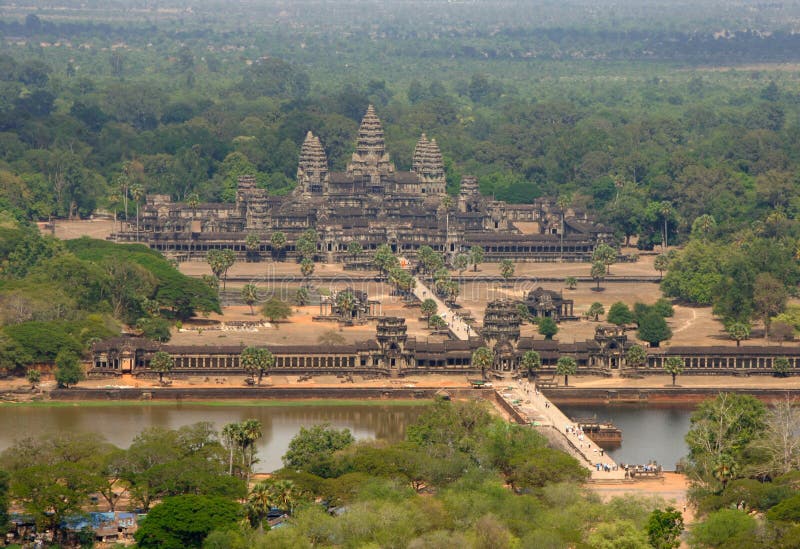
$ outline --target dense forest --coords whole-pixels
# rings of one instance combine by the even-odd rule
[[[685,542],[696,548],[744,549],[797,547],[800,531],[800,497],[797,493],[797,407],[786,401],[769,410],[752,396],[722,394],[701,404],[692,419],[687,439],[690,451],[684,467],[694,482],[691,500],[704,517],[685,528],[682,512],[659,498],[620,496],[605,501],[580,486],[588,471],[571,456],[547,446],[545,436],[525,426],[513,425],[491,413],[487,403],[435,401],[407,431],[403,442],[355,441],[349,430],[319,424],[300,429],[282,458],[284,467],[267,478],[250,483],[257,456],[256,443],[265,435],[261,422],[251,419],[225,425],[219,432],[208,422],[178,428],[151,427],[138,434],[127,449],[119,449],[95,434],[63,432],[44,438],[26,437],[0,455],[0,493],[0,532],[3,528],[9,501],[17,502],[40,527],[53,529],[56,539],[89,547],[93,534],[72,526],[94,493],[110,509],[138,509],[147,513],[134,535],[138,548],[200,548],[214,549],[344,547],[509,549],[514,548],[673,549]]]

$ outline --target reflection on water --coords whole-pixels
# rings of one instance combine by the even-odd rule
[[[255,466],[258,471],[271,471],[281,467],[281,457],[288,447],[289,442],[302,426],[309,426],[320,423],[329,423],[338,428],[349,428],[357,439],[372,438],[383,439],[393,442],[401,440],[408,425],[416,420],[424,409],[424,405],[404,406],[375,404],[332,406],[321,405],[295,406],[210,406],[199,404],[177,403],[173,405],[161,405],[82,407],[0,407],[0,451],[14,444],[14,440],[28,436],[58,431],[97,432],[116,446],[127,447],[138,433],[149,426],[159,426],[172,429],[202,421],[212,422],[219,431],[227,423],[253,418],[262,422],[264,435],[258,445],[259,463]]]
[[[663,465],[666,470],[673,470],[676,463],[689,452],[684,439],[689,427],[689,419],[692,411],[691,407],[677,405],[673,406],[664,405],[643,407],[634,405],[630,406],[578,406],[562,405],[558,407],[569,417],[594,417],[602,421],[609,420],[622,430],[623,442],[619,448],[608,450],[608,454],[618,463],[641,464],[654,460]]]

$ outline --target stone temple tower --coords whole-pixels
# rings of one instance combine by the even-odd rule
[[[302,196],[307,198],[316,195],[320,195],[327,194],[328,188],[329,178],[327,158],[319,138],[315,136],[309,130],[302,145],[301,149],[297,175],[297,190]]]
[[[395,172],[395,167],[385,149],[384,133],[381,123],[376,114],[373,106],[370,104],[359,128],[356,149],[352,156],[351,162],[347,166],[347,173],[356,178],[361,178],[368,183],[368,188],[374,192],[383,192],[388,176]]]
[[[412,163],[412,171],[418,176],[421,186],[420,190],[422,194],[431,195],[444,195],[446,185],[444,167],[441,153],[435,139],[428,140],[426,135],[423,133],[415,147]]]
[[[520,335],[520,327],[521,321],[516,302],[506,299],[489,302],[485,312],[481,334],[487,346],[493,351],[495,356],[492,372],[498,377],[509,378],[514,376],[519,368],[519,360],[517,356],[517,348]]]

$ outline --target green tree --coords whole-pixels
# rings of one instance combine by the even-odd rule
[[[310,300],[310,297],[308,289],[303,287],[297,289],[294,295],[294,301],[295,305],[300,306],[304,306],[308,304]]]
[[[186,199],[186,203],[191,209],[193,218],[195,217],[197,208],[200,203],[200,196],[195,192],[193,192],[188,195]]]
[[[590,272],[592,279],[596,281],[596,292],[601,290],[600,284],[604,279],[606,275],[606,265],[601,262],[593,262]]]
[[[355,241],[351,241],[348,245],[347,250],[348,254],[352,256],[355,261],[363,252],[363,247],[359,242]]]
[[[670,263],[669,257],[665,254],[660,254],[655,258],[654,263],[654,268],[659,271],[661,279],[663,279],[663,275],[664,271],[668,270]]]
[[[649,343],[653,347],[659,347],[660,343],[672,337],[672,331],[668,326],[665,319],[655,311],[650,310],[639,320],[638,338]]]
[[[541,366],[541,356],[537,351],[529,350],[524,353],[521,359],[521,365],[527,372],[528,377],[530,378],[535,370],[538,370]]]
[[[255,314],[253,305],[258,301],[258,289],[255,284],[251,283],[243,285],[241,292],[241,297],[244,303],[249,306],[251,315]]]
[[[315,264],[313,260],[305,257],[301,260],[300,267],[301,273],[305,280],[304,284],[308,287],[310,277],[314,274]]]
[[[137,183],[130,186],[130,193],[135,203],[136,209],[136,241],[139,242],[140,220],[139,212],[140,208],[140,203],[146,192],[143,186]]]
[[[590,317],[593,317],[594,321],[599,321],[599,316],[605,313],[604,306],[599,302],[595,302],[591,304],[591,305],[587,313]]]
[[[68,387],[75,384],[84,379],[84,373],[77,355],[68,350],[63,350],[57,354],[55,361],[56,366],[55,375],[56,381],[60,387]]]
[[[259,235],[254,233],[249,233],[245,239],[245,247],[247,251],[248,257],[257,261],[260,257],[261,240]]]
[[[0,469],[0,535],[4,536],[8,529],[8,523],[9,516],[8,512],[10,501],[9,493],[10,491],[10,475],[6,472]]]
[[[680,546],[684,525],[682,513],[671,507],[665,509],[654,509],[648,518],[646,529],[648,538],[651,546],[655,549],[676,549]]]
[[[151,371],[158,373],[159,377],[159,382],[163,382],[163,375],[172,371],[174,365],[174,361],[171,355],[163,351],[157,351],[153,356],[150,361],[149,367]]]
[[[141,331],[141,335],[145,338],[160,342],[168,342],[171,338],[171,323],[165,319],[156,317],[143,317],[138,320],[136,324],[136,328]]]
[[[715,290],[723,279],[722,270],[725,252],[720,246],[712,243],[697,241],[692,241],[670,262],[668,271],[661,284],[662,290],[666,296],[682,299],[695,304],[704,305],[711,304],[714,297]]]
[[[256,373],[258,376],[258,383],[260,386],[264,373],[274,366],[275,358],[273,354],[268,350],[264,348],[260,348],[249,346],[244,349],[240,355],[240,365],[247,373],[252,378]]]
[[[200,548],[208,534],[215,530],[233,529],[241,516],[241,508],[239,504],[226,498],[197,495],[183,495],[166,499],[148,512],[147,518],[142,521],[134,535],[138,548],[171,549]]]
[[[295,244],[295,248],[302,259],[306,259],[313,260],[317,250],[317,246],[319,238],[317,232],[313,229],[306,229]]]
[[[771,318],[780,313],[785,309],[787,298],[787,292],[783,283],[769,273],[760,273],[755,280],[753,295],[753,307],[755,312],[763,321],[765,328],[765,337],[768,337]]]
[[[615,302],[610,308],[607,317],[607,321],[618,326],[630,324],[634,322],[634,317],[633,312],[629,309],[628,305],[622,302]]]
[[[515,268],[514,264],[511,260],[505,259],[501,261],[500,268],[500,273],[503,278],[506,282],[514,276]]]
[[[660,315],[665,318],[669,318],[674,316],[674,309],[670,301],[664,298],[659,298],[650,308],[650,310],[654,311]]]
[[[676,378],[679,375],[683,372],[683,367],[684,363],[682,358],[676,357],[668,357],[665,361],[664,366],[664,370],[672,376],[672,385],[675,386]]]
[[[565,386],[568,386],[568,376],[577,374],[577,364],[574,358],[569,356],[563,356],[558,359],[556,366],[556,375],[564,375],[564,382]]]
[[[214,276],[223,281],[223,290],[225,289],[228,269],[235,263],[235,253],[229,249],[220,250],[216,249],[207,251],[206,260],[212,270]]]
[[[645,365],[647,361],[647,352],[642,346],[634,344],[626,351],[626,362],[628,366],[635,368],[639,368]]]
[[[594,549],[617,549],[623,547],[627,549],[651,549],[647,535],[638,527],[632,521],[623,519],[619,519],[609,522],[601,522],[594,527],[587,537],[587,544]]]
[[[757,520],[745,512],[733,509],[724,509],[712,513],[703,521],[696,523],[690,531],[690,539],[692,546],[699,547],[719,548],[734,547],[748,548],[764,547],[757,540]]]
[[[470,258],[470,262],[472,263],[474,272],[477,272],[478,266],[480,264],[484,261],[484,257],[485,253],[483,248],[481,246],[475,245],[471,247],[469,254]]]
[[[302,500],[302,494],[294,482],[286,479],[270,478],[257,482],[249,494],[245,508],[251,527],[258,528],[263,527],[263,522],[273,509],[279,509],[291,514],[295,507]]]
[[[727,481],[719,473],[723,465],[728,470],[738,470],[745,459],[745,453],[749,444],[764,433],[766,412],[764,404],[750,395],[720,393],[716,398],[703,401],[692,414],[690,418],[690,427],[685,439],[689,449],[687,472],[693,481],[710,489],[716,489]]]
[[[691,237],[703,240],[708,239],[711,234],[715,229],[717,225],[715,218],[707,213],[698,217],[693,221],[691,229]]]
[[[460,276],[464,274],[462,273],[467,269],[469,265],[470,259],[468,255],[463,253],[458,253],[453,260],[453,265],[458,272]]]
[[[41,379],[41,375],[40,371],[32,368],[27,370],[26,377],[27,381],[31,384],[31,388],[35,390]]]
[[[541,317],[538,322],[538,333],[544,336],[546,340],[552,340],[554,336],[558,333],[559,329],[555,321],[550,317]]]
[[[270,240],[270,244],[271,250],[274,255],[274,258],[280,260],[281,256],[281,252],[285,249],[287,242],[286,234],[281,231],[276,231],[271,234]]]
[[[592,256],[592,262],[596,263],[600,262],[606,267],[606,274],[610,274],[610,266],[616,261],[617,255],[617,250],[605,243],[600,243],[594,250]]]
[[[480,347],[472,353],[471,362],[472,365],[481,369],[482,374],[485,376],[486,370],[491,368],[494,362],[494,354],[492,350],[487,347]]]
[[[290,317],[292,313],[291,306],[276,297],[273,297],[266,301],[261,308],[261,314],[271,322],[275,324],[276,330],[279,326],[277,321],[282,321]]]
[[[790,369],[790,363],[787,357],[776,357],[773,362],[773,370],[776,376],[781,377],[786,377]]]
[[[301,427],[300,431],[290,442],[286,453],[282,458],[284,464],[287,468],[303,470],[318,476],[327,477],[332,476],[334,463],[333,454],[350,446],[355,441],[349,429],[336,429],[328,424],[319,424],[309,428]]]
[[[430,328],[430,320],[431,316],[437,313],[438,307],[435,300],[428,298],[422,302],[420,308],[422,313],[426,319],[428,323],[428,327]]]
[[[578,284],[577,278],[572,276],[570,276],[565,278],[564,284],[568,289],[573,290],[577,287],[577,282]]]
[[[435,330],[442,330],[447,328],[447,324],[441,316],[437,314],[433,314],[428,320],[428,328]]]
[[[734,322],[727,326],[726,330],[730,338],[736,341],[737,347],[739,347],[742,340],[749,338],[750,334],[750,328],[749,324],[741,322]]]
[[[373,263],[375,266],[381,273],[386,274],[394,268],[399,266],[399,260],[394,255],[391,249],[388,245],[384,244],[378,247],[373,258]]]

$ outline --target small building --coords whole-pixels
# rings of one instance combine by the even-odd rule
[[[573,320],[577,318],[574,315],[574,301],[571,299],[565,299],[563,293],[539,287],[527,293],[523,301],[530,315],[536,318],[541,318],[548,317],[557,322],[564,320]]]

